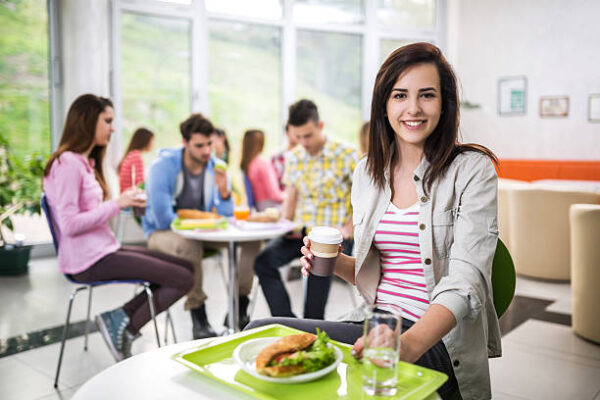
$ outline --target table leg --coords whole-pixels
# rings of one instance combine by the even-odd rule
[[[228,246],[228,255],[229,263],[228,261],[229,275],[229,306],[228,323],[229,327],[226,331],[226,334],[232,334],[238,331],[238,314],[239,310],[238,297],[238,279],[237,256],[237,243],[232,241]]]

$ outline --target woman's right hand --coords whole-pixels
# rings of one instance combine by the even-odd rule
[[[311,267],[310,262],[313,260],[314,256],[310,249],[310,241],[306,235],[303,239],[304,246],[301,248],[301,252],[303,255],[300,260],[301,265],[302,267],[301,272],[304,277],[308,277]]]
[[[130,207],[135,207],[146,208],[146,200],[144,191],[136,187],[132,187],[122,193],[116,201],[120,209],[124,209]]]

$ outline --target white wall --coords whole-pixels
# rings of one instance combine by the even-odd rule
[[[588,94],[600,92],[600,0],[449,0],[448,25],[448,58],[455,68],[463,88],[462,99],[482,105],[480,109],[462,110],[461,127],[463,141],[481,143],[491,148],[500,158],[600,160],[600,123],[587,122]],[[527,79],[527,113],[523,116],[499,116],[497,110],[497,81],[499,77],[525,75]],[[539,113],[539,96],[568,95],[570,100],[569,116],[565,118],[540,118]]]

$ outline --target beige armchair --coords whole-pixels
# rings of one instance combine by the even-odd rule
[[[556,280],[570,280],[570,260],[569,209],[571,204],[581,203],[598,204],[598,194],[558,189],[545,189],[529,187],[513,188],[508,194],[509,206],[509,225],[510,251],[518,274],[526,276]]]
[[[572,326],[576,333],[589,340],[600,343],[600,227],[600,205],[576,204],[571,206],[570,211],[571,243],[571,270],[573,305]]]
[[[510,246],[509,223],[509,198],[508,193],[515,188],[521,188],[530,186],[529,182],[510,179],[502,178],[498,178],[498,225],[499,237],[508,249],[510,252],[511,248]]]

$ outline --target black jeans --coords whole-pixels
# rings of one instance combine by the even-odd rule
[[[193,268],[190,262],[170,255],[140,247],[130,246],[124,246],[115,252],[107,255],[85,270],[79,273],[70,275],[78,282],[87,283],[101,281],[139,279],[148,281],[153,294],[155,310],[157,314],[165,310],[182,297],[191,289],[193,282]],[[143,290],[122,307],[131,320],[127,328],[130,333],[135,334],[151,319],[147,295]]]
[[[289,296],[282,281],[278,270],[289,262],[302,256],[300,250],[303,245],[302,239],[288,239],[280,237],[270,241],[258,255],[255,261],[254,269],[270,309],[272,316],[295,317],[292,311]],[[331,277],[321,277],[309,274],[304,301],[304,318],[323,319],[331,283]],[[351,254],[353,244],[353,240],[344,240],[342,244],[345,254]]]
[[[271,324],[279,324],[307,332],[312,333],[316,333],[316,326],[326,332],[331,339],[341,342],[353,345],[357,339],[363,335],[363,322],[357,322],[324,321],[292,318],[267,318],[253,321],[244,329],[250,329]],[[453,400],[459,398],[458,384],[455,376],[449,355],[443,342],[440,340],[416,361],[415,364],[431,369],[439,371],[448,375],[449,379],[438,389],[438,393],[444,400],[449,399]],[[402,333],[410,328],[414,323],[405,318],[402,321]]]

